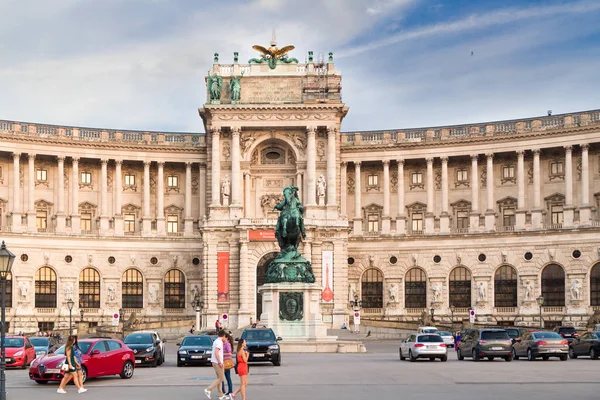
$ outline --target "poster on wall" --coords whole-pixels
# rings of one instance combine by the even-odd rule
[[[322,302],[329,303],[333,302],[333,251],[323,251],[322,254]]]
[[[217,302],[229,302],[229,252],[217,252],[218,270],[218,293]]]

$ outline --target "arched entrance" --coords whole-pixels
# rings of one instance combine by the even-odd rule
[[[273,252],[265,255],[260,259],[257,265],[256,276],[256,286],[257,290],[256,299],[256,319],[260,319],[262,312],[262,293],[258,292],[258,287],[262,286],[265,282],[265,278],[267,270],[269,263],[275,259],[278,253],[279,252]]]

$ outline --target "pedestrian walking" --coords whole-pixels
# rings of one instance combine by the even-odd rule
[[[454,345],[455,351],[458,351],[458,347],[460,343],[461,339],[461,332],[459,331],[457,331],[455,335],[455,343]]]
[[[189,332],[191,334],[193,334],[195,330],[194,327],[195,329],[195,325],[192,325],[192,326]]]
[[[233,386],[231,378],[231,371],[234,367],[233,354],[234,341],[232,336],[230,332],[226,334],[223,348],[224,372],[225,379],[227,382],[228,387],[228,391],[225,391],[225,382],[222,383],[222,390],[226,395],[230,396],[233,391]]]
[[[248,364],[247,364],[249,355],[246,346],[246,342],[244,339],[240,339],[237,346],[236,356],[237,358],[237,373],[240,378],[240,385],[230,396],[232,400],[235,400],[235,396],[240,392],[242,396],[242,400],[246,400],[246,387],[248,383]]]
[[[223,400],[227,398],[223,393],[221,385],[225,378],[224,375],[224,369],[223,350],[225,334],[224,330],[219,330],[217,339],[213,343],[212,349],[211,362],[216,374],[217,379],[207,388],[204,391],[207,397],[211,399],[212,390],[216,387],[219,393],[219,399]]]
[[[78,389],[78,393],[82,393],[87,390],[82,388],[79,384],[78,379],[76,379],[77,373],[77,366],[78,366],[73,348],[74,346],[75,340],[74,336],[69,336],[67,342],[65,346],[65,357],[66,369],[64,373],[64,376],[56,392],[60,394],[65,394],[66,392],[65,388],[68,382],[73,378],[74,382]]]
[[[215,328],[216,332],[219,332],[221,330],[221,326],[218,318],[215,323]]]
[[[77,365],[76,368],[76,374],[75,378],[76,380],[75,384],[79,387],[78,393],[83,393],[87,391],[84,387],[82,363],[82,355],[83,355],[78,343],[78,336],[74,334],[74,342],[73,349]]]

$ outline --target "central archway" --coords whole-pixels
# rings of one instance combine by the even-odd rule
[[[256,319],[260,319],[262,312],[262,293],[258,292],[258,288],[264,284],[268,265],[272,261],[276,258],[278,252],[272,252],[264,255],[259,261],[257,265],[256,276],[256,286],[257,290],[256,299]]]

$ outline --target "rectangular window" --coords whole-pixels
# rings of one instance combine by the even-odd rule
[[[423,174],[420,172],[413,172],[412,175],[412,184],[422,184],[423,182]]]
[[[37,211],[36,216],[36,225],[38,230],[46,230],[47,228],[47,212],[45,211]]]
[[[467,211],[458,211],[457,214],[457,228],[460,229],[468,229],[469,225],[469,212]]]
[[[173,233],[178,232],[178,216],[174,215],[168,215],[167,218],[167,232],[169,233]]]
[[[551,174],[554,175],[558,175],[563,173],[563,162],[552,162],[551,165]]]
[[[421,213],[413,213],[412,216],[412,231],[422,231],[423,229],[423,214]]]
[[[551,218],[552,224],[562,224],[563,222],[563,208],[564,207],[556,205],[558,206],[552,206],[551,209]]]
[[[510,165],[512,166],[504,166],[503,169],[503,178],[506,179],[511,179],[515,177],[515,170],[514,166]]]
[[[511,208],[509,208],[503,210],[503,226],[507,227],[511,227],[515,225],[515,210]]]
[[[131,174],[126,174],[125,177],[125,185],[128,186],[134,186],[135,184],[135,175]]]
[[[91,173],[89,172],[82,172],[81,175],[81,183],[84,184],[91,184]]]
[[[378,175],[368,175],[368,186],[377,186],[378,184]]]
[[[168,176],[167,179],[167,186],[172,188],[174,187],[178,187],[178,177],[176,176]]]
[[[368,231],[371,232],[378,232],[379,230],[379,216],[376,214],[369,214],[368,217]]]
[[[124,231],[127,232],[135,232],[135,214],[125,214],[124,217]]]
[[[468,181],[468,174],[467,170],[463,169],[459,169],[458,171],[457,169],[457,181],[459,182],[463,182],[463,183]]]
[[[39,181],[46,182],[47,180],[47,170],[41,169],[37,169],[36,172],[36,180]]]
[[[92,229],[92,215],[89,213],[83,213],[82,212],[80,221],[81,225],[81,230],[84,231],[91,231]]]

